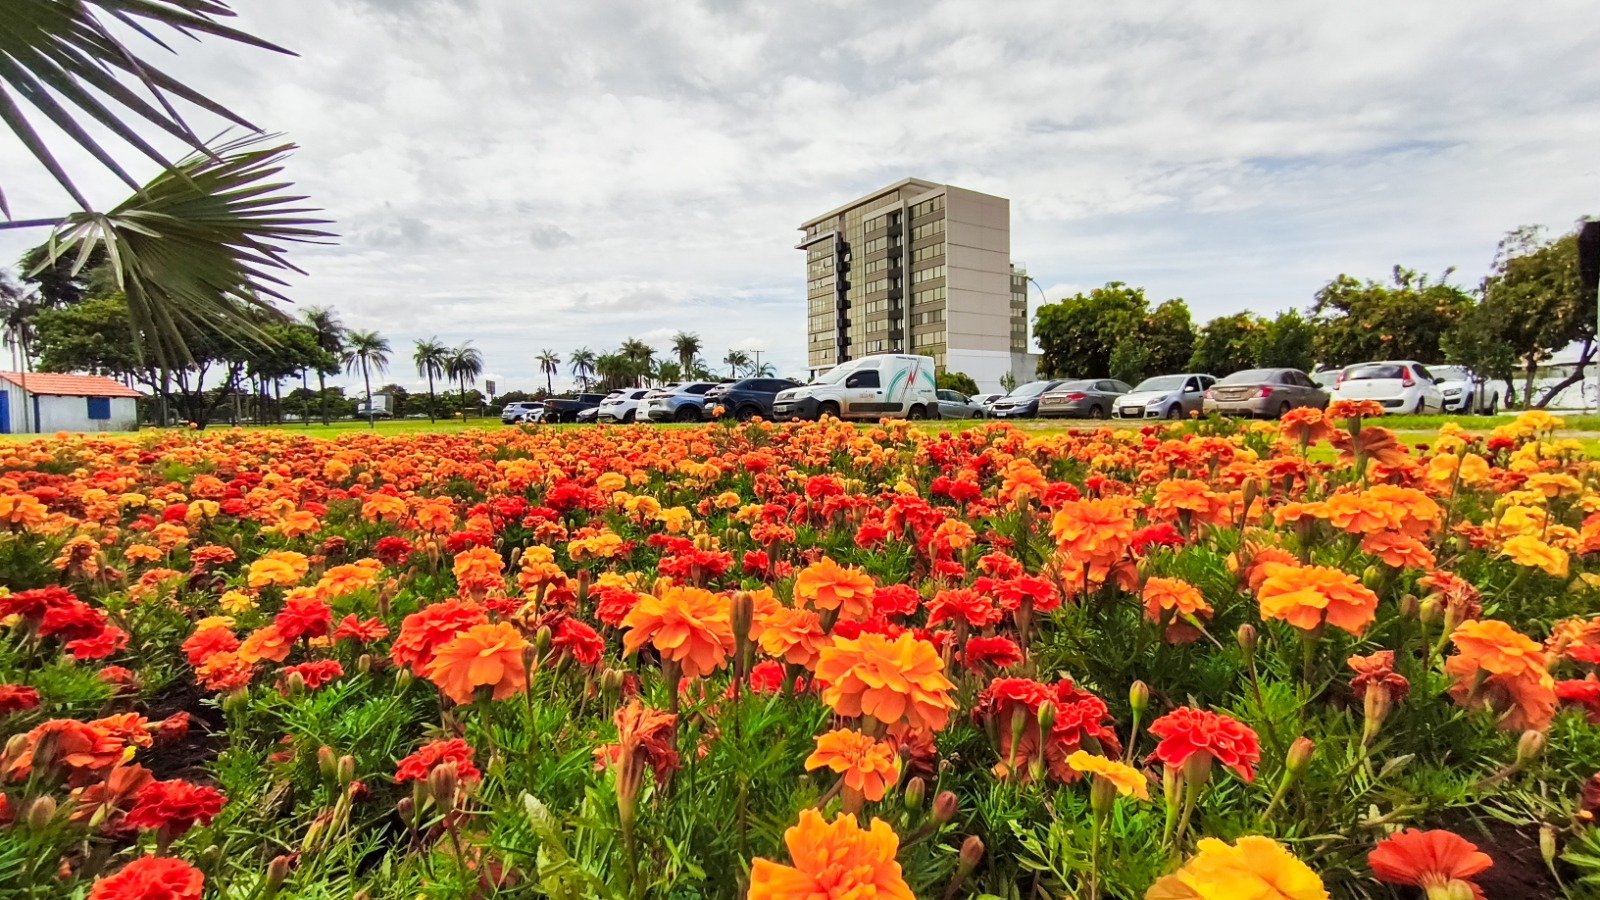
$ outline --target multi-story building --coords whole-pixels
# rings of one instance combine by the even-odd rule
[[[799,248],[807,252],[808,364],[813,376],[855,357],[882,352],[909,352],[931,356],[941,371],[965,372],[985,391],[996,391],[1007,372],[1022,383],[1033,378],[1037,357],[1029,352],[1026,271],[1010,263],[1008,199],[909,177],[803,223]]]

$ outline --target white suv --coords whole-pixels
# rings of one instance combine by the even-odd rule
[[[1494,416],[1504,404],[1504,388],[1499,382],[1478,379],[1470,370],[1462,366],[1441,366],[1430,369],[1442,394],[1444,412],[1463,414],[1482,413]]]
[[[1445,398],[1436,383],[1434,376],[1421,364],[1415,361],[1403,360],[1365,363],[1346,367],[1340,375],[1332,392],[1332,400],[1373,400],[1379,402],[1387,412],[1422,414],[1442,412]]]
[[[602,422],[623,423],[632,423],[636,421],[640,412],[641,402],[649,390],[641,388],[631,388],[613,392],[600,402],[597,413],[597,419]]]

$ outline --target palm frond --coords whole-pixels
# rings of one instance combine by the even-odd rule
[[[136,55],[108,29],[106,20],[122,25],[170,51],[151,29],[160,26],[189,37],[205,34],[277,52],[290,52],[218,21],[235,15],[223,0],[0,0],[0,118],[83,209],[91,207],[24,113],[21,100],[29,104],[109,170],[136,190],[138,183],[80,123],[73,112],[88,116],[116,137],[167,168],[170,161],[139,134],[128,120],[142,119],[204,154],[207,146],[184,121],[173,101],[183,102],[256,131],[253,125]],[[11,216],[0,190],[0,215]]]
[[[328,223],[300,204],[305,198],[287,193],[291,185],[277,179],[294,144],[275,144],[276,136],[248,136],[195,155],[159,175],[135,195],[108,213],[82,212],[68,217],[51,236],[38,267],[42,269],[72,255],[76,272],[103,246],[118,285],[127,298],[139,352],[147,344],[156,362],[173,365],[191,360],[183,335],[185,329],[262,340],[260,311],[281,317],[272,300],[285,300],[286,273],[302,271],[288,261],[286,244],[321,242],[332,235],[318,227]]]

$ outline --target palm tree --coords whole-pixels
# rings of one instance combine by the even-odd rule
[[[684,377],[685,369],[676,361],[667,360],[659,363],[655,368],[654,375],[658,382],[664,384],[679,381]]]
[[[470,384],[474,384],[484,369],[483,359],[480,351],[467,342],[449,351],[445,365],[447,375],[455,382],[459,383],[463,421],[467,418],[467,412],[465,392]]]
[[[435,379],[445,377],[446,373],[445,365],[449,354],[449,349],[435,337],[425,340],[419,339],[415,341],[413,359],[419,376],[427,378],[428,384],[430,421],[436,421],[435,390]]]
[[[618,353],[633,364],[633,371],[639,386],[643,386],[643,381],[653,367],[656,350],[644,342],[634,338],[627,338],[619,348]]]
[[[771,362],[763,362],[758,365],[752,366],[749,370],[750,377],[757,378],[769,378],[775,376],[775,368]]]
[[[372,372],[385,373],[387,369],[391,347],[387,340],[374,331],[350,331],[345,336],[342,359],[347,373],[361,372],[363,378],[370,427],[375,429],[375,415],[372,404],[372,394],[370,379]]]
[[[730,377],[737,377],[739,370],[750,366],[751,362],[750,356],[744,351],[736,349],[730,349],[722,362],[730,367]]]
[[[692,368],[692,363],[703,347],[701,340],[697,334],[680,331],[672,339],[673,349],[678,359],[680,370],[687,372]]]
[[[317,306],[305,309],[302,313],[302,320],[313,331],[317,345],[335,366],[344,358],[346,330],[340,321],[336,312],[329,307]],[[318,365],[322,421],[325,426],[330,423],[326,389],[326,375],[338,370],[328,365]]]
[[[41,307],[40,298],[27,292],[13,281],[6,272],[0,271],[0,334],[8,348],[12,351],[14,363],[20,350],[21,362],[17,369],[21,375],[24,394],[27,386],[27,374],[31,366],[31,343],[33,332],[32,319]],[[30,403],[23,402],[23,433],[29,433],[33,430],[30,421]]]
[[[66,217],[13,220],[0,188],[0,228],[53,228],[42,267],[76,259],[78,268],[94,253],[105,252],[117,287],[127,298],[135,352],[149,348],[161,366],[193,360],[183,334],[201,324],[261,343],[267,339],[247,310],[273,310],[272,301],[284,299],[285,274],[300,271],[287,260],[286,244],[325,240],[324,220],[311,217],[280,172],[293,144],[266,145],[267,138],[249,122],[177,80],[139,52],[147,45],[130,43],[134,34],[166,52],[165,30],[192,37],[201,35],[280,52],[289,52],[223,23],[234,14],[225,0],[76,0],[70,3],[7,0],[0,15],[8,27],[0,28],[0,117],[40,165],[82,210]],[[108,212],[97,212],[22,110],[25,102],[136,194]],[[178,108],[184,104],[218,115],[252,133],[209,146],[185,122]],[[103,144],[107,135],[161,166],[156,178],[141,186]],[[173,146],[186,147],[190,155],[176,163],[146,139],[133,123],[154,125]]]
[[[595,352],[586,346],[571,352],[568,361],[573,375],[579,381],[582,388],[587,389],[589,385],[589,380],[598,370],[598,358]]]
[[[559,371],[560,359],[554,351],[546,349],[538,355],[537,359],[541,369],[547,378],[547,393],[553,394],[553,376]]]

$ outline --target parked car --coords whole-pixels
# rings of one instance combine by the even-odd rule
[[[541,420],[545,412],[545,408],[543,402],[529,401],[519,401],[506,404],[501,411],[501,419],[503,424],[520,424],[536,422]]]
[[[1311,372],[1310,377],[1317,386],[1330,394],[1344,370],[1337,368],[1324,368]]]
[[[1263,418],[1280,418],[1291,410],[1302,407],[1325,408],[1330,398],[1305,372],[1290,368],[1263,368],[1245,370],[1226,376],[1205,392],[1203,407],[1207,414],[1216,412],[1232,416]]]
[[[986,414],[984,407],[962,393],[948,389],[941,389],[936,391],[940,413],[940,418],[953,419],[985,418]]]
[[[1371,362],[1354,365],[1345,368],[1334,389],[1333,398],[1337,400],[1373,400],[1378,402],[1388,411],[1420,414],[1441,412],[1443,405],[1443,394],[1435,384],[1434,376],[1421,364],[1413,360]]]
[[[914,421],[940,416],[933,362],[926,356],[897,354],[873,354],[839,364],[808,384],[781,392],[774,398],[773,415],[775,420],[805,419],[812,420],[828,415],[849,419],[877,420],[884,417],[903,417]]]
[[[1480,379],[1464,366],[1439,366],[1430,369],[1442,396],[1442,403],[1444,412],[1461,414],[1478,413],[1493,415],[1505,404],[1504,386],[1498,382]]]
[[[1112,379],[1069,380],[1040,396],[1037,413],[1040,418],[1075,418],[1106,419],[1115,407],[1117,399],[1132,389],[1126,383]]]
[[[1203,410],[1204,394],[1217,380],[1211,375],[1199,373],[1187,373],[1146,378],[1117,401],[1116,417],[1146,419],[1150,418],[1181,419]]]
[[[597,424],[598,420],[598,407],[580,410],[576,415],[575,421],[580,424]]]
[[[984,408],[987,414],[990,407],[996,402],[1004,397],[1005,393],[982,393],[969,398],[972,402]]]
[[[789,379],[767,378],[748,378],[737,381],[715,385],[706,393],[706,405],[708,409],[722,408],[723,414],[744,422],[757,416],[770,420],[773,415],[772,407],[775,398],[780,392],[800,387],[798,383]]]
[[[712,382],[687,382],[667,386],[650,391],[642,401],[641,410],[650,421],[663,422],[667,421],[696,422],[706,418],[706,394],[716,384]]]
[[[995,418],[1030,418],[1037,415],[1041,395],[1065,383],[1065,379],[1035,381],[1019,386],[1003,398],[994,402],[989,408],[990,415]]]
[[[599,422],[630,423],[636,421],[644,397],[650,392],[646,388],[629,388],[613,392],[605,397],[597,408],[597,418]]]
[[[584,410],[597,408],[606,395],[595,393],[580,393],[573,396],[554,398],[545,401],[545,421],[556,422],[576,422],[578,414]]]

